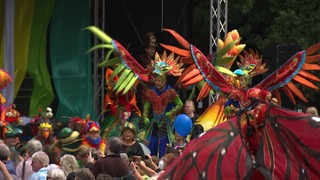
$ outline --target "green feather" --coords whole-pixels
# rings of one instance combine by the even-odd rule
[[[133,76],[129,83],[128,84],[125,88],[122,94],[126,94],[131,88],[134,84],[138,78],[138,76]]]
[[[87,52],[91,52],[95,50],[100,48],[104,48],[113,50],[114,49],[113,45],[109,44],[100,44],[96,45],[89,49]]]
[[[226,54],[233,46],[240,42],[241,38],[238,38],[238,39],[232,42],[220,50],[217,51],[215,55],[216,58],[220,58]]]
[[[119,78],[116,83],[115,87],[113,89],[115,90],[124,82],[131,70],[130,69],[127,69],[123,70]]]
[[[121,59],[118,57],[114,57],[114,58],[107,60],[104,61],[99,64],[98,67],[111,67],[117,64],[121,63]]]
[[[95,26],[91,26],[84,28],[87,29],[97,36],[99,39],[106,43],[110,44],[112,42],[112,38],[106,34],[99,28]]]
[[[226,68],[219,66],[215,66],[215,67],[218,71],[222,73],[227,74],[234,77],[238,75],[235,74],[230,70]]]
[[[118,89],[117,87],[116,94],[117,94],[125,88],[130,81],[134,75],[134,73],[130,71],[130,72],[127,76],[125,80],[121,84],[119,87]]]
[[[114,77],[120,73],[124,68],[125,70],[125,66],[123,64],[119,64],[115,69],[112,74],[109,78],[109,81],[112,81]]]

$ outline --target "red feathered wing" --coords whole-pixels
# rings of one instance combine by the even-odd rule
[[[320,54],[317,54],[317,51],[320,50],[320,43],[318,43],[304,51],[301,51],[292,56],[287,62],[274,72],[254,87],[260,89],[265,89],[271,91],[271,92],[277,90],[281,89],[289,98],[294,104],[296,103],[294,96],[298,97],[301,101],[307,102],[308,100],[300,90],[295,84],[294,82],[299,83],[303,85],[311,88],[317,90],[318,88],[312,81],[320,82],[320,79],[308,71],[316,71],[320,70],[319,61],[320,63]],[[276,97],[280,95],[276,92]]]
[[[179,158],[173,162],[160,177],[160,179],[200,179],[260,179],[264,177],[266,179],[319,179],[320,175],[319,171],[320,167],[320,149],[319,136],[316,135],[320,133],[320,121],[304,114],[270,105],[267,112],[266,121],[265,125],[261,130],[262,134],[260,146],[257,152],[255,162],[248,153],[239,122],[241,122],[236,118],[230,120],[222,123],[215,127],[199,138],[189,143],[187,147]]]
[[[235,119],[222,123],[207,132],[202,136],[200,138],[189,143],[187,147],[183,152],[180,158],[175,161],[160,177],[160,179],[207,179],[244,179],[250,176],[254,164],[251,159],[240,135],[236,117]]]

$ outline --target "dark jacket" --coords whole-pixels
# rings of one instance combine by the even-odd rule
[[[118,178],[125,176],[129,174],[129,165],[121,158],[120,154],[110,154],[112,155],[108,155],[105,157],[96,161],[96,162],[91,169],[91,170],[95,177],[97,177],[99,173],[104,173],[108,174],[112,177],[120,177]]]

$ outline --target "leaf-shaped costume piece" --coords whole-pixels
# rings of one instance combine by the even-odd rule
[[[117,93],[122,92],[122,94],[127,93],[129,89],[133,86],[138,79],[147,82],[149,81],[148,73],[132,56],[119,42],[115,40],[110,37],[97,27],[91,26],[86,28],[97,36],[103,43],[96,45],[89,50],[90,52],[95,50],[99,48],[104,48],[108,50],[105,59],[99,66],[106,67],[111,67],[116,66],[116,67],[113,73],[110,77],[110,80],[116,76],[120,76],[117,78],[119,78],[112,90]],[[113,53],[114,57],[111,56]]]
[[[261,143],[256,153],[256,160],[251,155],[245,141],[245,127],[240,123],[241,119],[235,118],[220,124],[206,133],[198,139],[189,143],[181,157],[172,164],[166,170],[158,179],[264,179],[294,179],[298,178],[303,179],[319,179],[320,175],[319,171],[320,167],[319,159],[320,155],[320,149],[319,138],[313,135],[320,133],[320,129],[319,118],[310,116],[271,105],[267,110],[264,127],[259,130]]]

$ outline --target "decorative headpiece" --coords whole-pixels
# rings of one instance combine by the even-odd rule
[[[38,114],[36,114],[32,120],[32,124],[33,122],[35,125],[32,130],[34,135],[36,135],[38,131],[38,130],[42,129],[46,129],[46,128],[50,130],[50,132],[53,131],[53,125],[51,121],[51,119],[53,116],[52,110],[49,106],[48,108],[47,106],[46,111],[42,111],[44,110],[41,108],[38,109]]]
[[[154,32],[148,32],[146,35],[145,47],[156,47],[158,46],[157,39]]]
[[[22,130],[11,125],[7,125],[6,128],[5,137],[7,137],[20,136],[23,132]]]
[[[92,132],[100,132],[100,126],[97,122],[93,121],[89,121],[88,123],[87,121],[87,124],[85,128],[85,133]]]
[[[268,70],[268,68],[266,68],[266,63],[263,63],[262,65],[262,58],[257,51],[253,51],[252,49],[249,49],[249,51],[243,51],[243,53],[244,55],[239,54],[240,60],[240,62],[237,62],[237,66],[244,71],[245,74],[252,78],[257,75],[263,74],[267,72]]]
[[[122,131],[121,132],[122,135],[124,131],[127,130],[127,129],[132,131],[134,135],[135,134],[136,136],[137,131],[136,133],[136,129],[137,129],[134,123],[132,122],[126,122]]]
[[[9,123],[22,124],[22,121],[20,112],[15,109],[15,105],[13,103],[6,111],[5,117],[5,121]]]
[[[75,155],[76,153],[80,148],[82,141],[82,139],[79,132],[78,131],[74,131],[71,129],[67,127],[64,127],[59,134],[58,139],[58,143],[60,147],[64,152]]]
[[[0,90],[4,89],[9,83],[12,83],[12,79],[9,74],[5,71],[1,69],[0,70]]]
[[[156,51],[155,58],[155,59],[153,63],[153,73],[158,74],[156,75],[164,76],[167,74],[169,74],[175,76],[180,76],[182,72],[184,69],[180,67],[184,64],[181,63],[178,63],[180,56],[174,58],[174,53],[171,53],[168,57],[166,52],[165,50],[160,58],[160,56]]]

